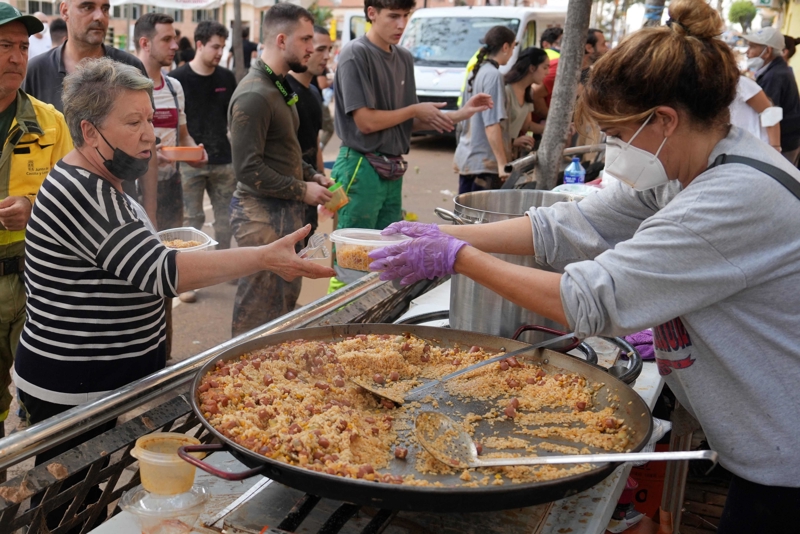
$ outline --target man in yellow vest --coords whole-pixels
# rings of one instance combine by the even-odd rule
[[[43,24],[36,17],[23,15],[9,4],[0,2],[0,57],[0,138],[4,140],[0,154],[0,438],[4,435],[3,423],[7,416],[12,398],[8,389],[11,382],[10,370],[25,318],[25,293],[22,278],[24,264],[25,230],[38,190],[55,163],[72,149],[72,142],[63,116],[52,105],[43,103],[29,96],[20,88],[26,76],[28,57],[29,36],[43,30]],[[6,474],[0,473],[1,480]]]

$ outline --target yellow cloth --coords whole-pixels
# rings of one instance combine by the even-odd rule
[[[457,102],[457,106],[460,108],[463,103],[463,96],[466,90],[467,86],[467,82],[472,71],[477,63],[479,53],[481,49],[479,49],[472,57],[468,62],[466,68],[464,80],[462,84],[461,93]]]
[[[560,58],[561,53],[552,49],[546,49],[544,50],[549,59],[556,59]]]
[[[347,285],[346,283],[340,281],[335,277],[331,277],[327,294],[330,294]]]

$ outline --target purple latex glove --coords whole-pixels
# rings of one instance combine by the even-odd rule
[[[443,233],[436,224],[429,224],[404,221],[400,221],[391,224],[380,233],[383,235],[395,235],[399,234],[414,238],[427,237],[440,237]]]
[[[422,237],[371,251],[369,257],[376,260],[369,265],[371,271],[383,271],[380,276],[380,280],[388,280],[399,279],[402,286],[409,285],[423,279],[432,279],[454,273],[454,265],[458,251],[469,244],[446,234],[435,237]]]
[[[625,335],[625,340],[633,346],[639,353],[643,360],[651,360],[655,359],[653,336],[652,330],[645,330],[626,336]]]

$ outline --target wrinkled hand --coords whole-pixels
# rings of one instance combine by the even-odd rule
[[[451,132],[454,128],[453,120],[440,110],[446,106],[445,102],[439,103],[424,103],[416,104],[416,110],[415,117],[421,122],[440,133]]]
[[[7,230],[12,231],[24,230],[30,217],[32,209],[32,205],[30,200],[23,196],[10,196],[0,201],[0,222]]]
[[[378,249],[369,253],[369,257],[377,261],[372,262],[369,267],[373,271],[383,271],[380,276],[380,280],[387,280],[400,279],[400,284],[404,286],[409,285],[423,279],[432,279],[454,273],[454,266],[457,254],[467,243],[443,233],[438,237],[423,237]]]
[[[521,148],[529,149],[533,149],[535,142],[534,138],[526,136],[521,136],[516,138],[512,143],[513,146]]]
[[[332,193],[325,187],[316,182],[306,182],[306,192],[303,199],[306,204],[314,206],[327,203],[332,197]]]
[[[331,186],[335,183],[332,179],[320,173],[316,173],[312,178],[312,180],[322,186],[327,188]]]
[[[312,228],[309,224],[302,228],[268,245],[261,247],[263,249],[265,269],[271,271],[287,281],[291,281],[299,276],[315,279],[335,276],[335,272],[332,268],[323,266],[310,260],[304,260],[296,254],[295,245],[306,237]]]
[[[157,164],[159,167],[165,165],[173,163],[173,160],[164,156],[161,150],[163,144],[157,144],[156,147]]]
[[[444,234],[437,224],[430,224],[405,221],[400,221],[391,224],[381,232],[381,235],[395,235],[399,234],[414,238],[427,237],[438,237]]]

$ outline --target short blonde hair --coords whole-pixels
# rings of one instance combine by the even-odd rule
[[[110,112],[118,98],[126,91],[146,91],[152,101],[153,82],[134,67],[105,57],[96,59],[84,59],[77,65],[76,70],[65,78],[63,83],[62,98],[64,114],[75,147],[81,147],[85,142],[80,124],[85,120],[95,125],[101,124]]]

